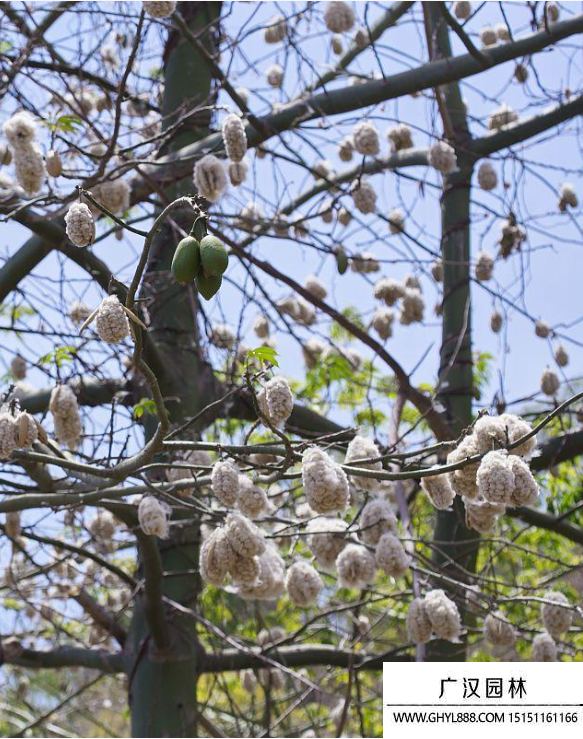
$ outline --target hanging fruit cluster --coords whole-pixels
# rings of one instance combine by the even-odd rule
[[[225,246],[217,237],[207,234],[206,219],[200,215],[194,222],[190,235],[181,240],[177,246],[172,262],[171,271],[176,281],[182,285],[186,285],[194,281],[199,292],[206,300],[210,300],[220,289],[222,282],[222,277],[228,266],[229,257]]]

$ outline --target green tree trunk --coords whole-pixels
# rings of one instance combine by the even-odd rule
[[[128,660],[128,685],[133,737],[198,737],[197,716],[198,640],[195,619],[165,605],[170,643],[162,649],[157,648],[146,619],[144,596],[142,591],[137,599],[126,649]],[[165,369],[162,389],[173,424],[194,414],[209,402],[215,389],[215,376],[200,354],[197,331],[197,302],[192,287],[180,287],[172,280],[169,271],[175,247],[182,236],[174,224],[167,224],[155,239],[141,297],[145,299],[151,322],[150,334],[160,353]],[[209,110],[188,115],[193,108],[210,105],[214,98],[213,78],[205,62],[190,42],[172,31],[167,41],[164,56],[164,95],[162,109],[165,127],[178,126],[167,150],[178,149],[208,134],[211,119]],[[199,523],[171,527],[171,539],[157,543],[163,575],[162,590],[166,597],[196,611],[201,578],[194,573],[198,568]],[[203,42],[209,51],[214,52],[222,3],[187,2],[179,4],[178,9],[193,34]],[[157,194],[163,204],[182,194],[194,194],[193,181],[189,178],[181,182],[168,181]],[[192,211],[173,212],[173,220],[188,232],[192,223]],[[143,552],[140,552],[139,576],[143,576]],[[152,431],[146,426],[146,437]]]
[[[440,106],[446,132],[453,138],[451,142],[456,148],[459,170],[444,177],[441,210],[442,231],[441,250],[444,269],[443,288],[443,316],[438,399],[443,404],[452,429],[458,434],[472,421],[473,380],[470,295],[470,199],[473,162],[463,153],[470,139],[465,108],[458,83],[453,83],[440,89],[441,101]],[[434,535],[434,562],[442,573],[457,580],[467,579],[463,572],[474,572],[479,543],[479,535],[466,527],[464,505],[457,496],[452,511],[437,511]],[[442,14],[441,3],[425,3],[427,24],[430,31],[434,58],[452,56],[447,23]],[[430,660],[457,661],[466,659],[466,646],[440,640],[430,643],[427,655]]]

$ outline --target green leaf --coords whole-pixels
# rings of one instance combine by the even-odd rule
[[[134,406],[133,411],[133,416],[136,420],[142,418],[145,414],[156,415],[156,405],[153,399],[144,397]]]
[[[76,127],[82,127],[83,123],[81,119],[74,115],[66,114],[58,117],[56,120],[47,122],[47,125],[51,131],[75,132]]]
[[[247,351],[247,355],[251,360],[255,359],[260,361],[262,363],[269,363],[275,367],[279,367],[279,364],[276,358],[279,356],[277,351],[273,347],[262,346]]]
[[[62,347],[58,347],[52,352],[50,352],[39,359],[37,364],[41,365],[50,364],[54,362],[59,368],[66,362],[72,361],[75,357],[77,353],[77,348],[70,346],[64,346]]]

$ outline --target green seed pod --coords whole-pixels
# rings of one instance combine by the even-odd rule
[[[336,251],[336,257],[337,267],[339,274],[343,275],[347,271],[348,267],[348,258],[345,251],[341,246]]]
[[[171,271],[177,282],[183,285],[193,281],[197,275],[200,269],[201,260],[200,253],[200,244],[195,238],[188,236],[180,241],[176,249],[172,262]]]
[[[222,275],[227,269],[229,260],[227,250],[221,241],[213,235],[207,235],[200,241],[200,249],[202,266],[205,276],[210,277],[216,277]]]
[[[203,270],[201,270],[196,278],[196,285],[200,294],[207,300],[210,300],[219,290],[222,283],[222,276],[206,276]]]

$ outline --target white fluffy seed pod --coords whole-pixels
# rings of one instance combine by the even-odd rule
[[[156,536],[163,539],[168,538],[168,520],[166,508],[153,496],[147,495],[142,497],[138,507],[138,518],[140,527],[143,533],[149,536]]]
[[[443,280],[443,263],[441,259],[437,259],[431,266],[431,273],[434,280],[440,284]]]
[[[513,454],[509,458],[509,459],[514,478],[514,487],[511,496],[510,505],[517,506],[523,505],[530,506],[536,503],[539,497],[539,487],[527,463],[523,459]]]
[[[524,84],[527,80],[529,75],[528,68],[523,64],[519,63],[515,66],[514,75],[515,78],[520,84]]]
[[[151,17],[157,19],[170,17],[174,12],[176,8],[177,2],[169,0],[153,0],[151,1],[144,1],[143,4],[144,11]]]
[[[380,266],[375,256],[369,252],[363,252],[361,253],[355,253],[352,257],[350,261],[351,270],[356,273],[361,274],[367,274],[377,272],[380,270]]]
[[[228,183],[226,174],[222,163],[217,157],[212,154],[207,154],[197,161],[194,168],[194,175],[193,180],[199,194],[211,202],[217,202],[221,195],[226,188]]]
[[[539,662],[552,662],[557,661],[557,649],[556,644],[551,635],[546,632],[536,635],[532,643],[532,661]]]
[[[512,467],[506,450],[494,450],[486,454],[482,459],[477,474],[478,493],[487,501],[496,504],[510,504],[515,483]]]
[[[567,352],[562,344],[559,344],[556,348],[554,353],[554,357],[556,362],[559,367],[564,367],[568,365],[569,361],[569,357]]]
[[[85,247],[93,243],[95,236],[95,224],[91,210],[85,203],[73,203],[65,216],[66,230],[67,235],[73,244],[79,247]]]
[[[391,533],[386,533],[381,536],[376,547],[375,554],[375,559],[376,565],[388,575],[394,578],[398,578],[402,577],[408,572],[411,561],[398,537]]]
[[[201,546],[199,556],[199,568],[201,577],[203,581],[216,586],[222,585],[228,572],[230,560],[232,559],[226,533],[223,529],[214,529],[204,540]]]
[[[241,100],[244,104],[244,105],[248,105],[249,101],[249,90],[246,88],[242,87],[238,87],[235,91]]]
[[[363,156],[377,156],[380,151],[380,142],[378,130],[374,124],[368,121],[363,121],[355,125],[352,133],[352,137],[355,150]]]
[[[240,485],[239,478],[240,473],[235,464],[229,460],[224,461],[217,461],[213,467],[211,475],[211,482],[212,492],[222,504],[229,507],[233,507],[236,503]]]
[[[498,418],[503,427],[503,444],[507,441],[511,444],[517,441],[524,436],[532,431],[532,426],[526,421],[513,414],[503,414]],[[529,460],[537,445],[537,440],[535,435],[511,450],[511,455],[518,455]]]
[[[482,282],[489,281],[492,277],[494,266],[494,262],[491,256],[484,252],[480,252],[477,256],[474,270],[476,279],[477,281]]]
[[[82,431],[82,426],[78,406],[77,399],[71,387],[67,385],[58,385],[52,391],[49,403],[49,409],[53,417],[56,438],[59,442],[72,448],[76,448],[79,442]]]
[[[393,335],[394,312],[390,309],[385,307],[378,307],[374,313],[371,321],[371,325],[383,341],[385,341]]]
[[[370,551],[363,546],[356,544],[348,544],[340,553],[336,560],[336,567],[338,575],[338,583],[339,587],[343,587],[359,589],[364,589],[374,581],[375,577],[375,562],[374,557]]]
[[[297,606],[301,608],[307,608],[314,605],[320,592],[325,585],[321,577],[311,564],[306,561],[296,561],[290,568],[287,573],[285,581],[285,587],[292,602]]]
[[[370,546],[376,545],[385,533],[397,534],[398,526],[396,516],[390,503],[383,498],[373,498],[363,507],[359,522],[359,537],[361,541]]]
[[[77,300],[70,303],[68,314],[71,320],[77,325],[81,324],[91,315],[91,310],[84,302]]]
[[[352,219],[352,215],[348,209],[343,207],[339,210],[337,218],[339,223],[343,226],[347,226]]]
[[[473,500],[463,497],[466,513],[466,522],[467,526],[481,533],[488,533],[494,529],[499,518],[504,513],[505,509],[504,504],[496,504],[481,500]]]
[[[309,522],[306,530],[308,534],[308,538],[307,543],[309,548],[314,556],[319,567],[326,572],[333,572],[335,567],[336,560],[341,551],[347,546],[348,542],[346,537],[346,533],[348,526],[342,519],[336,518],[326,518],[323,517],[314,519]]]
[[[508,105],[503,103],[491,113],[488,119],[488,128],[491,130],[498,130],[517,121],[518,117],[517,113]]]
[[[4,135],[13,149],[28,148],[34,140],[36,136],[36,123],[29,113],[25,111],[21,111],[16,113],[3,124],[2,130]]]
[[[62,173],[62,163],[60,155],[54,150],[50,150],[47,154],[45,158],[45,165],[47,173],[52,177],[59,177]]]
[[[451,172],[457,167],[457,160],[455,150],[448,143],[441,141],[439,141],[430,148],[428,156],[428,161],[429,165],[438,171],[446,174]]]
[[[560,387],[560,382],[559,378],[555,372],[549,369],[545,369],[542,374],[540,384],[541,390],[546,396],[554,397],[557,393]]]
[[[431,624],[433,631],[438,637],[448,640],[458,640],[461,630],[461,621],[459,612],[456,604],[447,596],[443,590],[435,589],[426,594],[424,600],[425,610]]]
[[[497,37],[500,41],[507,42],[511,40],[510,32],[508,26],[504,24],[497,24],[495,27]]]
[[[498,35],[496,31],[493,27],[488,26],[481,29],[479,33],[481,42],[484,47],[489,47],[497,44],[498,39]]]
[[[351,191],[351,194],[354,204],[358,211],[364,214],[374,213],[376,210],[376,202],[377,196],[375,191],[371,184],[365,179],[361,177],[360,181],[354,181]]]
[[[264,212],[260,205],[250,200],[241,211],[239,227],[251,231],[264,220]]]
[[[545,322],[541,320],[537,320],[535,324],[535,336],[542,338],[548,338],[551,334],[551,329],[549,325]]]
[[[270,510],[270,505],[264,489],[254,484],[252,480],[245,475],[239,475],[239,489],[236,502],[237,507],[245,517],[256,519]]]
[[[227,156],[232,162],[241,162],[245,156],[247,149],[247,138],[244,125],[241,119],[238,115],[231,113],[224,120],[222,124],[222,136]]]
[[[284,77],[284,71],[282,67],[278,64],[272,64],[266,71],[266,79],[268,84],[272,87],[276,88],[280,88],[282,85]]]
[[[16,445],[20,448],[29,448],[38,440],[38,426],[33,416],[26,412],[19,412],[15,419],[16,433]]]
[[[551,601],[553,603],[543,603],[541,612],[543,623],[547,631],[554,637],[559,637],[563,634],[568,631],[572,623],[573,615],[568,598],[562,593],[558,591],[548,591],[544,596],[547,601]],[[553,605],[555,603],[560,605]]]
[[[353,10],[347,3],[340,0],[333,0],[327,4],[324,14],[324,19],[327,29],[333,33],[338,34],[344,33],[350,31],[353,27],[355,23],[355,16]]]
[[[377,472],[382,470],[382,461],[366,463],[358,460],[376,459],[381,456],[379,449],[372,439],[369,439],[360,435],[356,435],[348,445],[344,462],[345,465],[350,465]],[[352,481],[356,486],[369,491],[374,490],[378,483],[373,477],[351,476]]]
[[[390,210],[388,217],[390,233],[394,235],[400,233],[404,231],[405,221],[405,216],[402,210],[398,208]]]
[[[559,7],[556,2],[546,2],[546,11],[548,20],[552,23],[558,22],[560,15],[560,11]]]
[[[117,296],[112,295],[103,299],[98,309],[95,319],[95,324],[97,333],[101,340],[107,343],[114,344],[119,343],[129,335],[130,329],[127,316]]]
[[[475,498],[478,493],[476,478],[479,462],[475,462],[466,465],[458,470],[455,470],[450,477],[450,481],[455,492],[461,496],[465,496],[469,498]],[[453,464],[464,461],[468,458],[479,454],[477,442],[474,436],[470,435],[465,437],[456,449],[452,450],[447,457],[447,464]]]
[[[302,483],[307,502],[313,511],[320,513],[330,513],[345,510],[349,500],[348,480],[343,470],[323,451],[316,446],[312,446],[305,450],[302,456]]]
[[[406,625],[408,637],[410,641],[416,644],[422,644],[426,643],[431,639],[432,631],[432,625],[426,612],[425,603],[421,598],[415,598],[409,606],[406,616]]]
[[[283,594],[285,587],[285,563],[273,545],[267,544],[265,551],[256,558],[258,565],[258,573],[254,582],[248,583],[240,583],[238,590],[238,595],[246,600],[272,601],[277,599]]]
[[[439,510],[445,510],[451,506],[455,497],[455,493],[451,485],[450,478],[447,474],[443,474],[421,478],[421,486],[424,491],[435,508]]]
[[[305,289],[318,299],[323,300],[327,297],[327,291],[326,287],[323,282],[313,275],[308,275],[305,280],[304,285]]]
[[[41,189],[46,177],[45,163],[41,152],[36,144],[31,143],[14,149],[14,163],[17,182],[27,195],[31,197],[38,193]]]
[[[405,288],[403,284],[391,278],[383,277],[375,284],[374,291],[374,297],[379,300],[383,300],[387,306],[392,307],[405,293]]]
[[[265,541],[262,531],[251,521],[246,517],[241,514],[235,512],[229,514],[226,519],[225,528],[226,539],[232,549],[242,557],[249,558],[262,554],[265,550]]]
[[[17,446],[17,431],[14,417],[9,413],[2,412],[0,415],[0,459],[8,459]]]
[[[11,361],[10,367],[10,371],[13,377],[18,380],[23,380],[26,376],[27,370],[27,366],[26,362],[23,357],[18,353]]]
[[[490,326],[491,330],[495,333],[499,333],[502,327],[503,323],[503,318],[502,314],[495,310],[490,317]]]
[[[270,328],[269,323],[267,316],[261,314],[256,317],[253,326],[253,330],[255,334],[258,338],[263,339],[269,337],[270,332]]]
[[[352,160],[354,151],[354,142],[351,136],[345,136],[340,142],[338,146],[338,155],[341,161],[348,162]]]
[[[287,421],[293,411],[294,401],[293,395],[287,379],[281,376],[276,376],[267,382],[264,387],[257,396],[257,400],[259,407],[262,412],[275,426],[280,427]]]
[[[113,180],[107,180],[98,184],[93,187],[92,193],[95,199],[108,211],[114,214],[120,214],[130,209],[130,198],[131,192],[129,182],[121,177]],[[91,206],[93,214],[97,217],[103,214],[96,206]]]
[[[486,191],[490,191],[496,188],[498,183],[498,178],[495,170],[491,163],[486,161],[479,166],[477,178],[479,186]]]
[[[422,323],[424,316],[424,302],[420,291],[413,289],[405,289],[402,299],[401,308],[399,318],[401,325],[409,325],[413,323]]]
[[[303,356],[307,369],[314,369],[317,365],[326,347],[320,339],[314,337],[308,340],[302,347]]]
[[[411,129],[407,124],[399,124],[388,129],[387,134],[391,147],[391,151],[394,153],[401,150],[411,148],[413,145]]]
[[[6,513],[5,522],[5,531],[7,536],[13,539],[18,539],[21,533],[21,516],[19,511],[13,511]]]
[[[284,16],[278,14],[273,16],[264,30],[264,41],[269,44],[275,44],[284,40],[287,34],[287,22]]]
[[[471,14],[471,2],[464,0],[457,0],[454,4],[453,8],[455,17],[461,20],[467,20]]]
[[[236,335],[232,328],[225,324],[216,324],[211,329],[209,340],[211,344],[220,349],[231,349],[235,346],[236,340]]]
[[[249,693],[253,693],[256,690],[258,683],[254,673],[252,669],[245,669],[241,674],[241,684],[245,691]]]
[[[579,204],[578,198],[573,185],[570,183],[564,183],[560,189],[560,196],[558,205],[560,212],[565,212],[568,207],[577,208]]]
[[[343,42],[342,37],[338,35],[333,35],[331,42],[331,47],[334,54],[338,56],[342,54],[344,50]]]
[[[108,510],[99,509],[97,513],[87,524],[87,529],[94,538],[100,541],[110,541],[113,537],[116,531],[116,522],[114,517]]]
[[[229,180],[234,187],[238,187],[246,180],[249,169],[249,160],[245,157],[239,162],[229,162],[228,169]]]
[[[508,647],[514,645],[516,638],[516,633],[514,628],[510,622],[505,618],[501,611],[488,614],[483,625],[483,631],[485,639],[496,646],[503,646]]]

